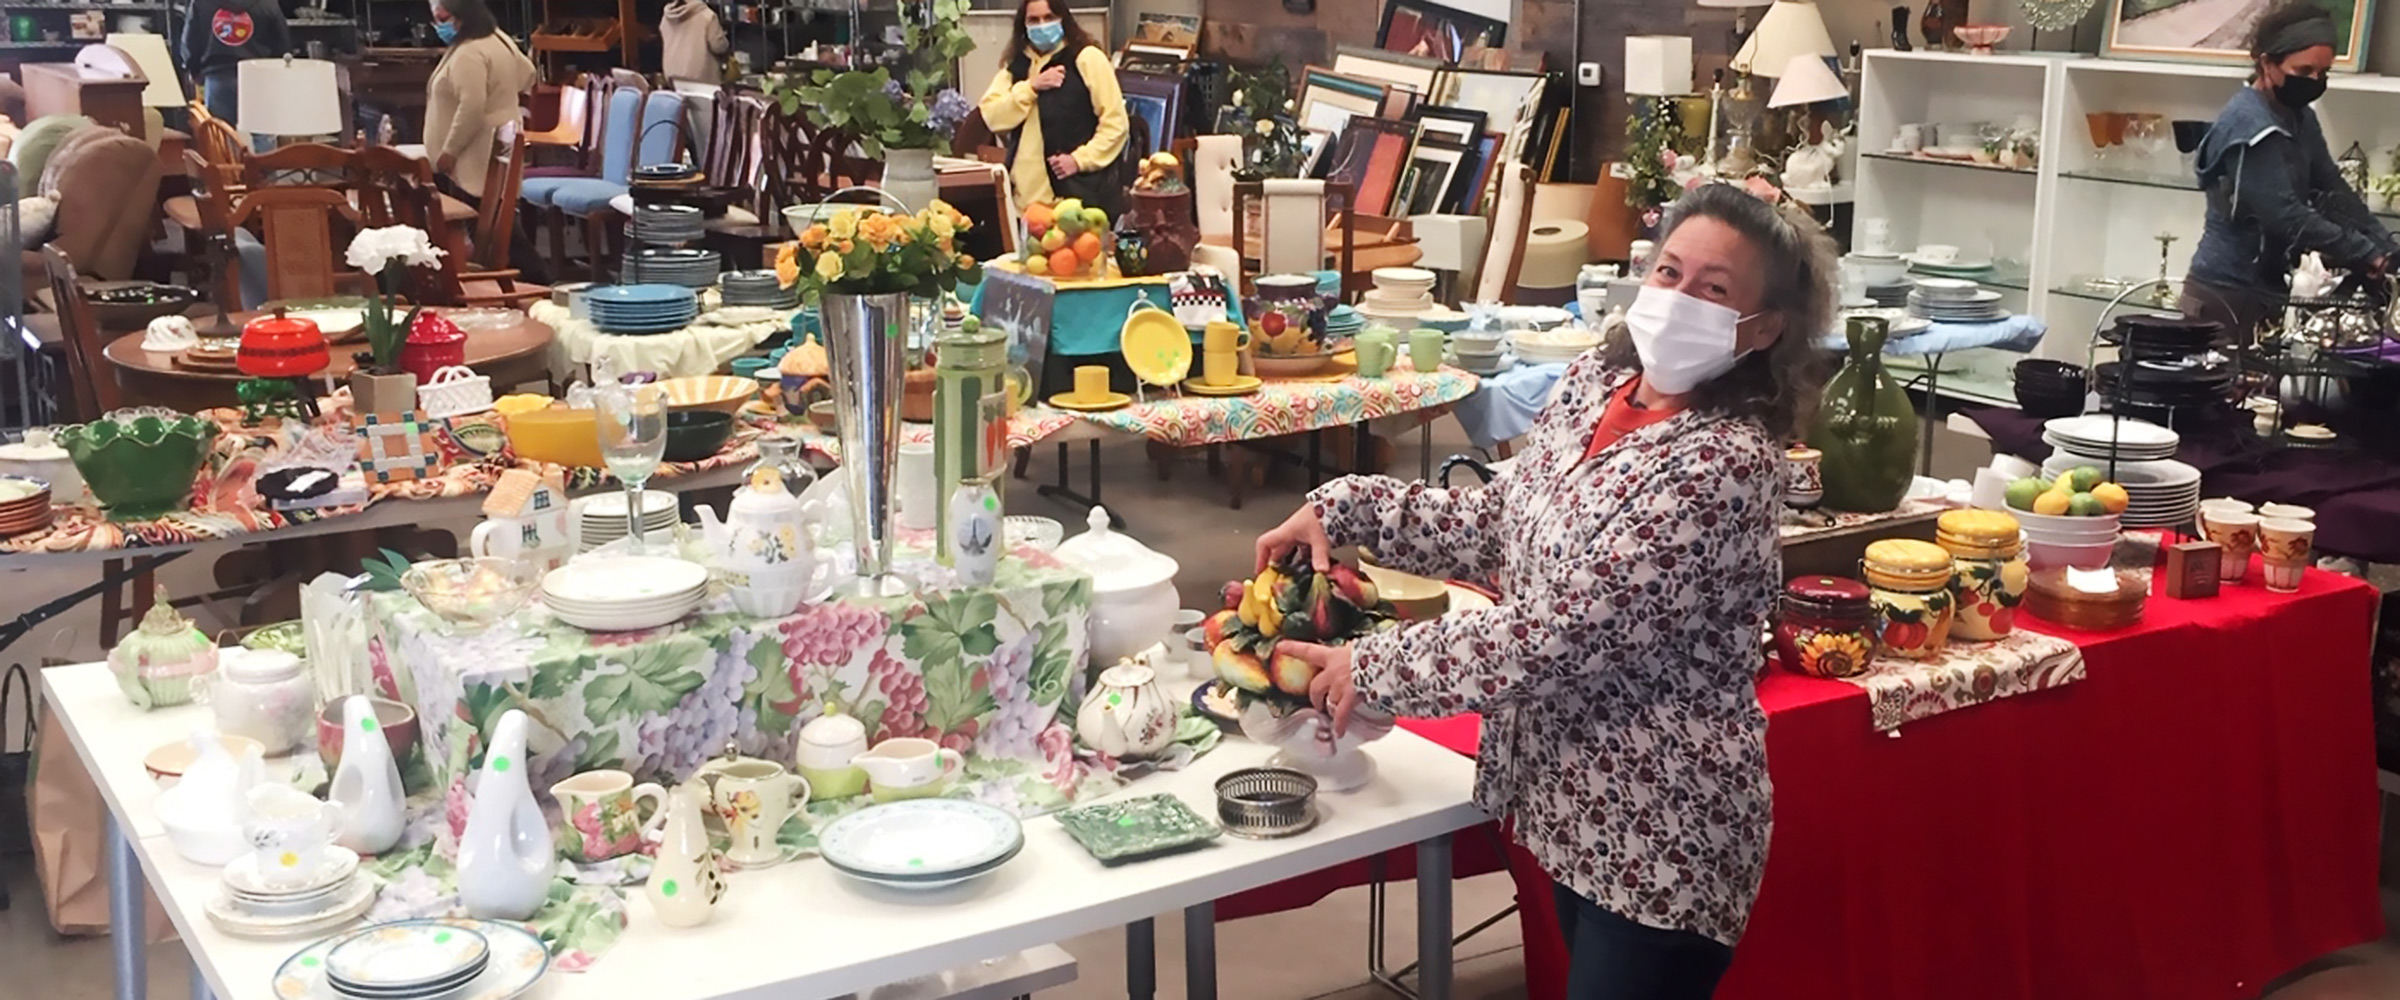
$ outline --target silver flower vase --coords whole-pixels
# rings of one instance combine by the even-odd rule
[[[857,559],[858,591],[871,594],[883,593],[890,581],[895,511],[894,489],[911,311],[907,292],[850,296],[828,292],[822,296],[822,324],[829,357],[843,473],[846,477]]]

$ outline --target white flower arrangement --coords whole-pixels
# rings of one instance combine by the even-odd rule
[[[357,233],[345,251],[346,261],[350,266],[380,277],[385,268],[393,261],[400,261],[411,267],[437,267],[445,252],[431,243],[428,234],[420,229],[405,225],[366,229]]]

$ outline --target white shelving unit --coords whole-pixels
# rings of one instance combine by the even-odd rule
[[[2246,78],[2239,67],[2103,59],[2067,53],[1978,56],[1952,53],[1869,50],[1862,69],[1856,217],[1887,219],[1897,248],[1928,242],[1958,245],[1966,258],[1989,251],[1998,271],[1984,284],[2003,292],[2010,309],[2041,317],[2051,328],[2035,355],[2080,361],[2111,295],[2087,287],[2092,278],[2147,279],[2159,274],[2159,233],[2173,233],[2166,273],[2183,275],[2199,237],[2205,205],[2193,176],[2166,133],[2147,157],[2130,144],[2101,153],[2094,148],[2086,115],[2092,112],[2155,112],[2170,120],[2210,120]],[[2040,123],[2042,142],[2036,170],[2014,171],[1882,155],[1901,124],[1987,122],[2008,127],[2024,120]],[[2355,140],[2367,150],[2374,173],[2394,172],[2384,157],[2400,139],[2400,78],[2337,74],[2316,109],[2336,156]],[[1988,348],[1944,357],[1942,393],[1981,401],[2011,403],[2010,370],[2019,354]],[[2384,218],[2400,225],[2400,212]]]

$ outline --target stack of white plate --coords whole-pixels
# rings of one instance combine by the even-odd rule
[[[542,601],[555,618],[588,631],[626,631],[653,628],[677,621],[696,610],[706,597],[709,574],[703,566],[682,559],[659,556],[622,555],[583,557],[550,572],[542,582]]]
[[[1363,296],[1358,310],[1370,320],[1386,322],[1404,330],[1413,325],[1417,316],[1435,305],[1431,292],[1436,277],[1432,271],[1408,267],[1376,268],[1370,275],[1376,285]]]
[[[549,951],[537,936],[515,925],[469,918],[441,918],[391,922],[316,941],[287,958],[272,978],[271,995],[277,1000],[507,1000],[534,986],[549,969]]]
[[[1915,288],[1907,300],[1910,312],[1937,322],[1966,323],[1997,321],[2006,314],[1999,304],[2000,292],[1981,288],[1976,281],[1959,278],[1923,277],[1916,279]]]
[[[359,875],[359,856],[348,849],[329,845],[322,850],[317,868],[305,880],[286,887],[271,887],[264,875],[260,855],[255,852],[238,857],[222,870],[223,894],[206,905],[211,922],[230,935],[258,937],[279,937],[321,933],[358,917],[373,905],[377,883]]]
[[[1547,330],[1522,330],[1513,332],[1510,337],[1518,359],[1527,364],[1562,364],[1571,363],[1584,352],[1598,346],[1601,338],[1598,332],[1583,327],[1560,327]]]
[[[2086,459],[2106,460],[2113,457],[2120,461],[2152,461],[2170,459],[2176,454],[2180,439],[2177,433],[2163,426],[2132,418],[2116,419],[2104,413],[2052,419],[2044,424],[2043,440],[2064,453]],[[2092,464],[2089,460],[2074,464]]]
[[[2198,511],[2201,489],[2201,475],[2198,469],[2185,463],[2168,459],[2148,461],[2117,461],[2112,480],[2125,489],[2129,498],[2127,507],[2118,520],[2126,527],[2191,526]],[[2060,451],[2052,455],[2043,466],[2044,474],[2052,477],[2079,466],[2094,465],[2109,477],[2108,467],[2099,460]]]
[[[1022,850],[1024,840],[1020,821],[1010,812],[971,800],[928,798],[871,806],[829,822],[818,835],[820,856],[839,873],[885,887],[914,890],[954,885],[996,870]]]
[[[625,537],[629,533],[627,495],[622,491],[598,494],[576,500],[573,505],[580,523],[580,551],[588,551]],[[679,518],[678,502],[674,494],[658,491],[644,491],[643,496],[643,526],[646,539],[660,536],[674,528]]]

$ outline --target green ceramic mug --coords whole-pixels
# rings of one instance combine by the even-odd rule
[[[1441,330],[1429,328],[1420,328],[1410,331],[1408,337],[1408,351],[1413,367],[1420,372],[1431,372],[1439,368],[1443,360],[1446,343],[1446,334]]]
[[[1357,335],[1354,345],[1357,359],[1357,373],[1362,377],[1375,378],[1384,376],[1397,361],[1396,332],[1388,328],[1370,327]]]

